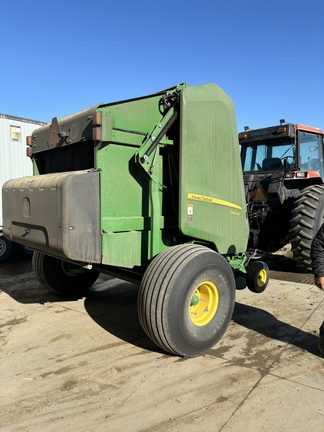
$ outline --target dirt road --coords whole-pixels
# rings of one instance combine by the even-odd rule
[[[241,430],[286,432],[322,431],[324,422],[324,362],[317,350],[317,331],[324,314],[324,296],[311,282],[311,275],[300,275],[291,281],[284,270],[272,270],[273,277],[266,292],[257,295],[245,290],[237,292],[237,300],[232,322],[220,343],[203,355],[192,359],[182,359],[170,356],[158,350],[146,337],[138,322],[136,308],[137,286],[115,279],[101,276],[87,298],[76,301],[66,301],[44,291],[38,284],[31,270],[30,261],[19,261],[0,265],[0,318],[1,356],[0,431],[17,432],[71,431],[184,432],[236,432]]]

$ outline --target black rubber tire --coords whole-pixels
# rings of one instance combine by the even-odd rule
[[[8,240],[2,235],[0,237],[0,262],[4,262],[8,260],[11,256],[12,255],[14,246],[12,242]]]
[[[17,244],[17,247],[19,251],[22,255],[26,257],[30,257],[31,258],[33,254],[34,250],[29,248],[24,245],[21,244]]]
[[[269,281],[269,268],[267,264],[261,261],[255,261],[250,263],[247,273],[247,285],[250,291],[257,293],[261,293],[267,288]]]
[[[231,320],[235,303],[235,281],[232,269],[226,260],[219,254],[203,246],[197,245],[182,245],[172,247],[158,255],[150,264],[145,273],[140,286],[138,298],[138,315],[142,327],[151,340],[163,350],[169,353],[180,356],[191,357],[199,355],[216,344],[225,332]],[[210,317],[210,321],[196,325],[193,320],[192,303],[196,287],[204,287],[204,282],[216,288],[217,294],[217,307]],[[205,307],[203,313],[209,310]]]
[[[310,252],[312,241],[317,232],[324,221],[324,185],[313,185],[304,189],[296,201],[292,213],[290,223],[289,240],[292,247],[293,258],[296,266],[305,271],[312,271],[311,266],[311,261]]]
[[[100,275],[100,271],[93,271],[87,270],[75,265],[72,265],[63,260],[49,256],[37,251],[33,253],[32,263],[33,269],[38,280],[43,287],[50,291],[65,297],[72,298],[79,298],[84,296]]]

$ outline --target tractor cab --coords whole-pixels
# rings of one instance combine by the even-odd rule
[[[244,132],[239,134],[239,140],[241,147],[241,153],[242,165],[244,173],[262,173],[272,171],[285,171],[285,179],[317,177],[323,178],[323,132],[317,128],[298,124],[284,123],[282,120],[280,125],[271,127],[254,130],[250,130],[246,127]]]

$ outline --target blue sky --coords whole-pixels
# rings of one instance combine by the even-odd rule
[[[157,1],[153,0],[64,0],[48,1],[44,0],[0,0],[0,31],[1,45],[0,68],[0,113],[8,114],[48,122],[55,116],[59,118],[76,112],[100,102],[110,102],[145,95],[184,82],[192,85],[215,82],[234,100],[238,129],[248,125],[253,128],[277,124],[281,117],[292,123],[304,123],[324,129],[324,0],[274,0],[268,1],[244,0]]]

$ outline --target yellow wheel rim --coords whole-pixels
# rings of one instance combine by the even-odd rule
[[[263,269],[259,271],[257,279],[257,283],[259,287],[261,287],[266,284],[267,278],[267,271],[264,269]]]
[[[212,320],[215,315],[218,308],[219,302],[219,295],[217,287],[211,282],[207,281],[198,285],[192,294],[189,308],[189,312],[191,320],[196,326],[205,326]]]

